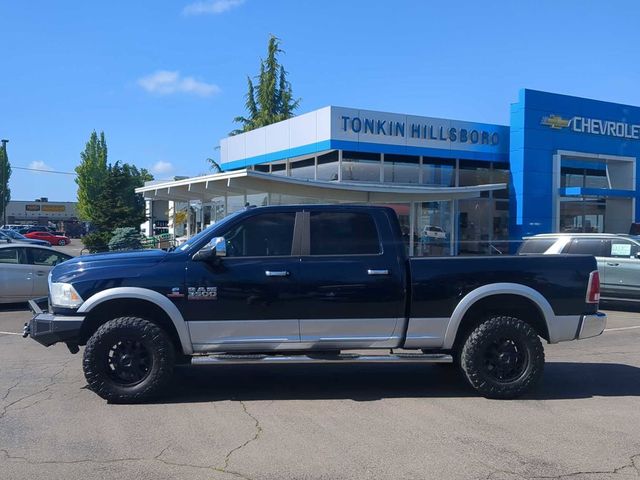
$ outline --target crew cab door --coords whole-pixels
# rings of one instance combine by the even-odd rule
[[[227,255],[212,262],[190,261],[187,268],[184,315],[188,325],[195,351],[268,350],[286,349],[289,344],[300,341],[298,318],[299,304],[299,256],[295,256],[294,234],[296,219],[296,211],[260,213],[243,218],[231,225],[224,234]]]
[[[383,252],[379,225],[375,221],[387,220],[383,214],[377,219],[368,210],[334,210],[304,212],[308,227],[304,230],[308,243],[304,242],[299,282],[305,305],[300,318],[301,341],[309,348],[318,349],[393,347],[398,345],[404,329],[404,269],[393,252]]]

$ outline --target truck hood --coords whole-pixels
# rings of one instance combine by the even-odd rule
[[[146,268],[157,264],[166,258],[167,252],[160,250],[138,250],[134,251],[102,253],[75,257],[55,267],[51,273],[52,282],[71,282],[75,280],[98,276],[102,278],[111,278],[115,276],[123,278],[137,276]]]

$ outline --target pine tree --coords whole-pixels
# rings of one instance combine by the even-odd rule
[[[139,229],[140,224],[145,221],[145,206],[143,197],[135,192],[135,188],[143,186],[145,179],[153,178],[145,170],[139,171],[135,166],[124,163],[117,162],[107,167],[107,175],[102,188],[95,200],[94,224],[99,230],[110,232],[119,227],[131,227]]]
[[[102,189],[107,175],[107,147],[104,132],[101,132],[99,138],[95,130],[93,131],[88,142],[86,144],[84,151],[80,153],[81,158],[81,162],[75,169],[77,176],[75,180],[78,186],[77,194],[78,200],[77,209],[80,219],[87,221],[94,222],[97,214],[95,202]]]
[[[234,121],[241,124],[242,128],[232,131],[231,135],[245,132],[290,118],[299,106],[300,99],[294,99],[291,85],[287,78],[287,72],[278,60],[279,53],[284,53],[280,46],[280,40],[272,35],[269,40],[266,60],[261,60],[260,71],[255,85],[251,77],[247,78],[248,88],[245,105],[248,113],[247,117],[242,116],[236,117]]]

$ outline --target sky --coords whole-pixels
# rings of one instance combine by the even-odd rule
[[[313,1],[289,0],[116,0],[109,2],[30,0],[0,0],[0,138],[10,139],[7,148],[13,171],[10,184],[14,201],[48,197],[50,201],[75,201],[76,187],[72,173],[92,130],[105,131],[110,162],[123,161],[151,170],[158,180],[209,173],[206,157],[219,158],[218,142],[237,126],[232,119],[245,113],[246,76],[256,76],[270,33],[280,38],[285,53],[280,57],[288,72],[295,96],[301,98],[299,114],[332,105],[509,125],[509,104],[515,102],[520,88],[530,88],[640,106],[639,0],[541,0],[529,1],[333,0]]]

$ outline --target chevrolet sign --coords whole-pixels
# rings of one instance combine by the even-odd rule
[[[614,121],[597,119],[579,116],[575,116],[570,119],[565,119],[558,115],[553,114],[542,117],[541,124],[557,130],[568,128],[577,133],[584,133],[630,139],[640,140],[640,125]]]

